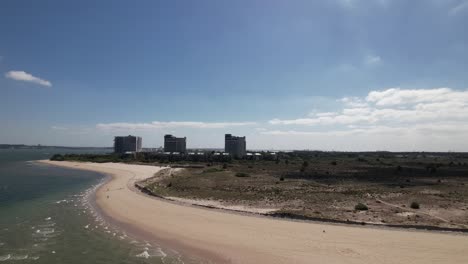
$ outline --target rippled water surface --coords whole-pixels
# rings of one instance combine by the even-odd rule
[[[102,152],[106,150],[34,149],[36,150],[0,150],[0,263],[65,263],[69,264],[78,263],[183,263],[176,252],[166,252],[150,241],[143,241],[133,238],[125,233],[108,225],[95,213],[90,208],[87,199],[97,185],[103,181],[103,176],[96,173],[71,170],[36,164],[30,160],[45,159],[56,153],[87,152]]]

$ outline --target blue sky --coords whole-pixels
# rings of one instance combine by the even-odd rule
[[[468,33],[468,0],[414,0],[233,1],[21,1],[0,2],[0,89],[3,101],[0,105],[0,143],[15,143],[82,146],[110,146],[114,135],[136,134],[143,136],[144,147],[156,147],[162,145],[162,134],[169,133],[188,137],[188,147],[223,147],[223,133],[247,135],[248,148],[263,149],[378,150],[447,150],[467,151],[466,135],[468,131]]]

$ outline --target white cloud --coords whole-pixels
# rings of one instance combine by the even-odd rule
[[[350,129],[329,129],[325,131],[285,130],[274,130],[262,131],[256,140],[261,140],[269,143],[269,146],[274,146],[286,149],[304,149],[327,150],[352,151],[375,151],[379,150],[396,151],[466,151],[468,144],[465,137],[468,133],[468,124],[461,124],[457,122],[441,122],[436,124],[429,123],[425,124],[419,124],[412,126],[388,126],[384,125],[355,127]]]
[[[311,116],[315,115],[319,117],[320,117],[336,116],[337,114],[337,112],[323,112],[319,113],[315,113],[317,114],[311,113],[310,116]]]
[[[410,127],[402,126],[394,127],[382,125],[376,126],[364,126],[351,129],[343,130],[317,131],[280,130],[265,130],[261,132],[261,134],[268,135],[295,135],[318,136],[332,135],[335,136],[345,136],[361,134],[362,135],[382,135],[387,134],[399,136],[406,136],[412,134],[428,134],[441,136],[464,135],[468,132],[468,124],[462,124],[451,122],[443,122],[438,124],[420,124]]]
[[[51,87],[52,85],[50,81],[42,79],[38,77],[36,77],[26,72],[22,71],[10,71],[6,73],[5,72],[5,77],[11,79],[19,81],[31,82],[32,83],[38,84],[44,86]]]
[[[270,130],[262,131],[261,134],[266,135],[284,136],[283,135],[289,136],[293,135],[294,136],[321,136],[328,135],[343,136],[352,134],[357,132],[359,130],[355,129],[357,130],[347,131],[338,131],[340,130],[334,131],[321,132],[313,131],[307,131],[287,130]]]
[[[166,122],[155,121],[148,123],[101,123],[96,125],[97,129],[110,130],[143,130],[160,129],[183,128],[204,128],[211,129],[231,127],[245,126],[256,125],[256,122],[189,122],[178,122],[174,121]]]
[[[65,131],[63,130],[67,130],[70,128],[63,126],[52,126],[51,129],[54,130],[60,130]]]
[[[465,1],[460,1],[459,4],[450,9],[449,12],[450,15],[456,15],[461,12],[467,9],[468,9],[468,0],[463,0]]]
[[[339,100],[337,100],[345,104],[346,106],[351,107],[365,107],[369,105],[362,99],[358,97],[345,97]]]
[[[455,128],[465,124],[468,119],[468,90],[462,91],[458,91],[448,88],[426,89],[409,89],[391,88],[381,91],[372,91],[364,98],[344,98],[340,100],[344,104],[344,108],[335,114],[326,113],[316,113],[308,118],[289,119],[283,120],[277,119],[273,119],[268,122],[272,125],[300,125],[320,127],[326,125],[342,125],[350,127],[352,125],[385,125],[391,127],[412,127],[424,124],[437,124],[441,122],[452,122]]]
[[[347,7],[353,7],[355,5],[356,1],[357,0],[339,0],[339,2],[342,6]]]
[[[333,74],[357,74],[361,72],[367,71],[373,68],[383,64],[383,60],[380,56],[374,55],[366,55],[359,60],[348,62],[338,64],[330,69]]]
[[[367,55],[364,59],[364,64],[370,66],[381,64],[382,60],[380,56],[372,55]]]
[[[366,6],[367,7],[370,5],[368,4],[376,5],[381,7],[385,7],[389,5],[390,0],[370,0],[366,1],[358,0],[337,0],[339,4],[343,7],[348,8],[354,8],[360,4],[362,4]]]
[[[391,88],[383,91],[374,91],[370,92],[366,98],[366,101],[374,103],[378,106],[390,106],[411,104],[420,103],[449,102],[468,102],[468,91],[455,91],[449,88],[425,89],[409,89]]]

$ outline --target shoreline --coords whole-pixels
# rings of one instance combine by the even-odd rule
[[[103,180],[99,183],[89,195],[87,201],[94,215],[109,225],[124,232],[126,236],[146,242],[156,243],[162,250],[170,256],[184,260],[189,260],[189,263],[206,263],[207,259],[209,263],[232,263],[226,259],[221,257],[217,254],[207,251],[201,250],[171,238],[167,239],[148,232],[141,227],[119,218],[106,211],[106,207],[99,203],[99,200],[103,200],[103,197],[107,197],[106,192],[106,185],[117,177],[116,173],[101,169],[92,165],[99,163],[77,162],[56,162],[48,160],[34,160],[33,162],[44,165],[60,167],[68,169],[96,172],[104,176]],[[154,198],[162,200],[164,198],[149,197],[136,188],[129,180],[125,186],[136,195],[140,195],[151,199]],[[161,169],[164,167],[147,166],[152,168]]]
[[[375,263],[375,260],[405,262],[412,258],[413,263],[424,263],[439,258],[445,263],[458,263],[468,257],[462,248],[468,248],[468,236],[453,233],[415,232],[411,229],[405,230],[394,228],[371,228],[345,224],[332,224],[315,221],[307,221],[269,217],[258,213],[256,218],[252,213],[225,213],[230,210],[212,210],[198,206],[189,206],[159,198],[155,199],[139,192],[134,185],[140,177],[149,177],[161,168],[152,166],[103,163],[105,164],[69,162],[38,161],[46,164],[76,169],[97,171],[111,177],[100,186],[94,195],[96,206],[110,220],[123,228],[160,241],[162,245],[181,250],[181,252],[218,263],[256,263],[260,262],[283,263],[288,262],[309,263],[313,257],[333,263]],[[163,215],[157,214],[163,211]],[[130,206],[126,209],[125,204]]]

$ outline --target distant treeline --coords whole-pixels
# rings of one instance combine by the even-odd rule
[[[53,155],[49,160],[62,161],[71,161],[94,162],[102,163],[107,162],[133,162],[152,163],[156,162],[161,163],[166,163],[187,161],[194,162],[229,162],[233,159],[229,156],[213,155],[209,153],[202,155],[167,155],[159,153],[152,153],[140,152],[142,153],[124,154],[115,154],[117,153],[109,154],[64,154],[66,155],[57,154]]]
[[[128,157],[124,155],[112,154],[58,154],[54,154],[50,159],[50,160],[55,161],[70,161],[93,162],[99,163],[112,162],[122,162],[135,160],[131,157]]]
[[[378,163],[381,165],[391,165],[387,164],[397,160],[398,162],[423,164],[431,164],[435,166],[444,164],[449,165],[461,165],[460,161],[468,158],[468,153],[441,153],[407,152],[403,153],[381,152],[333,152],[311,151],[294,151],[290,152],[277,152],[275,156],[265,152],[259,152],[261,156],[245,156],[242,160],[263,160],[276,161],[276,163],[291,161],[295,163],[316,160],[329,160],[330,164],[335,165],[337,161],[344,160],[371,163]],[[173,154],[168,154],[153,152],[142,152],[130,154],[118,154],[114,153],[108,154],[55,154],[50,160],[63,161],[104,162],[131,162],[152,163],[156,162],[160,163],[189,162],[233,162],[233,157],[226,155],[216,155],[220,153],[212,152],[204,152],[202,155]]]

